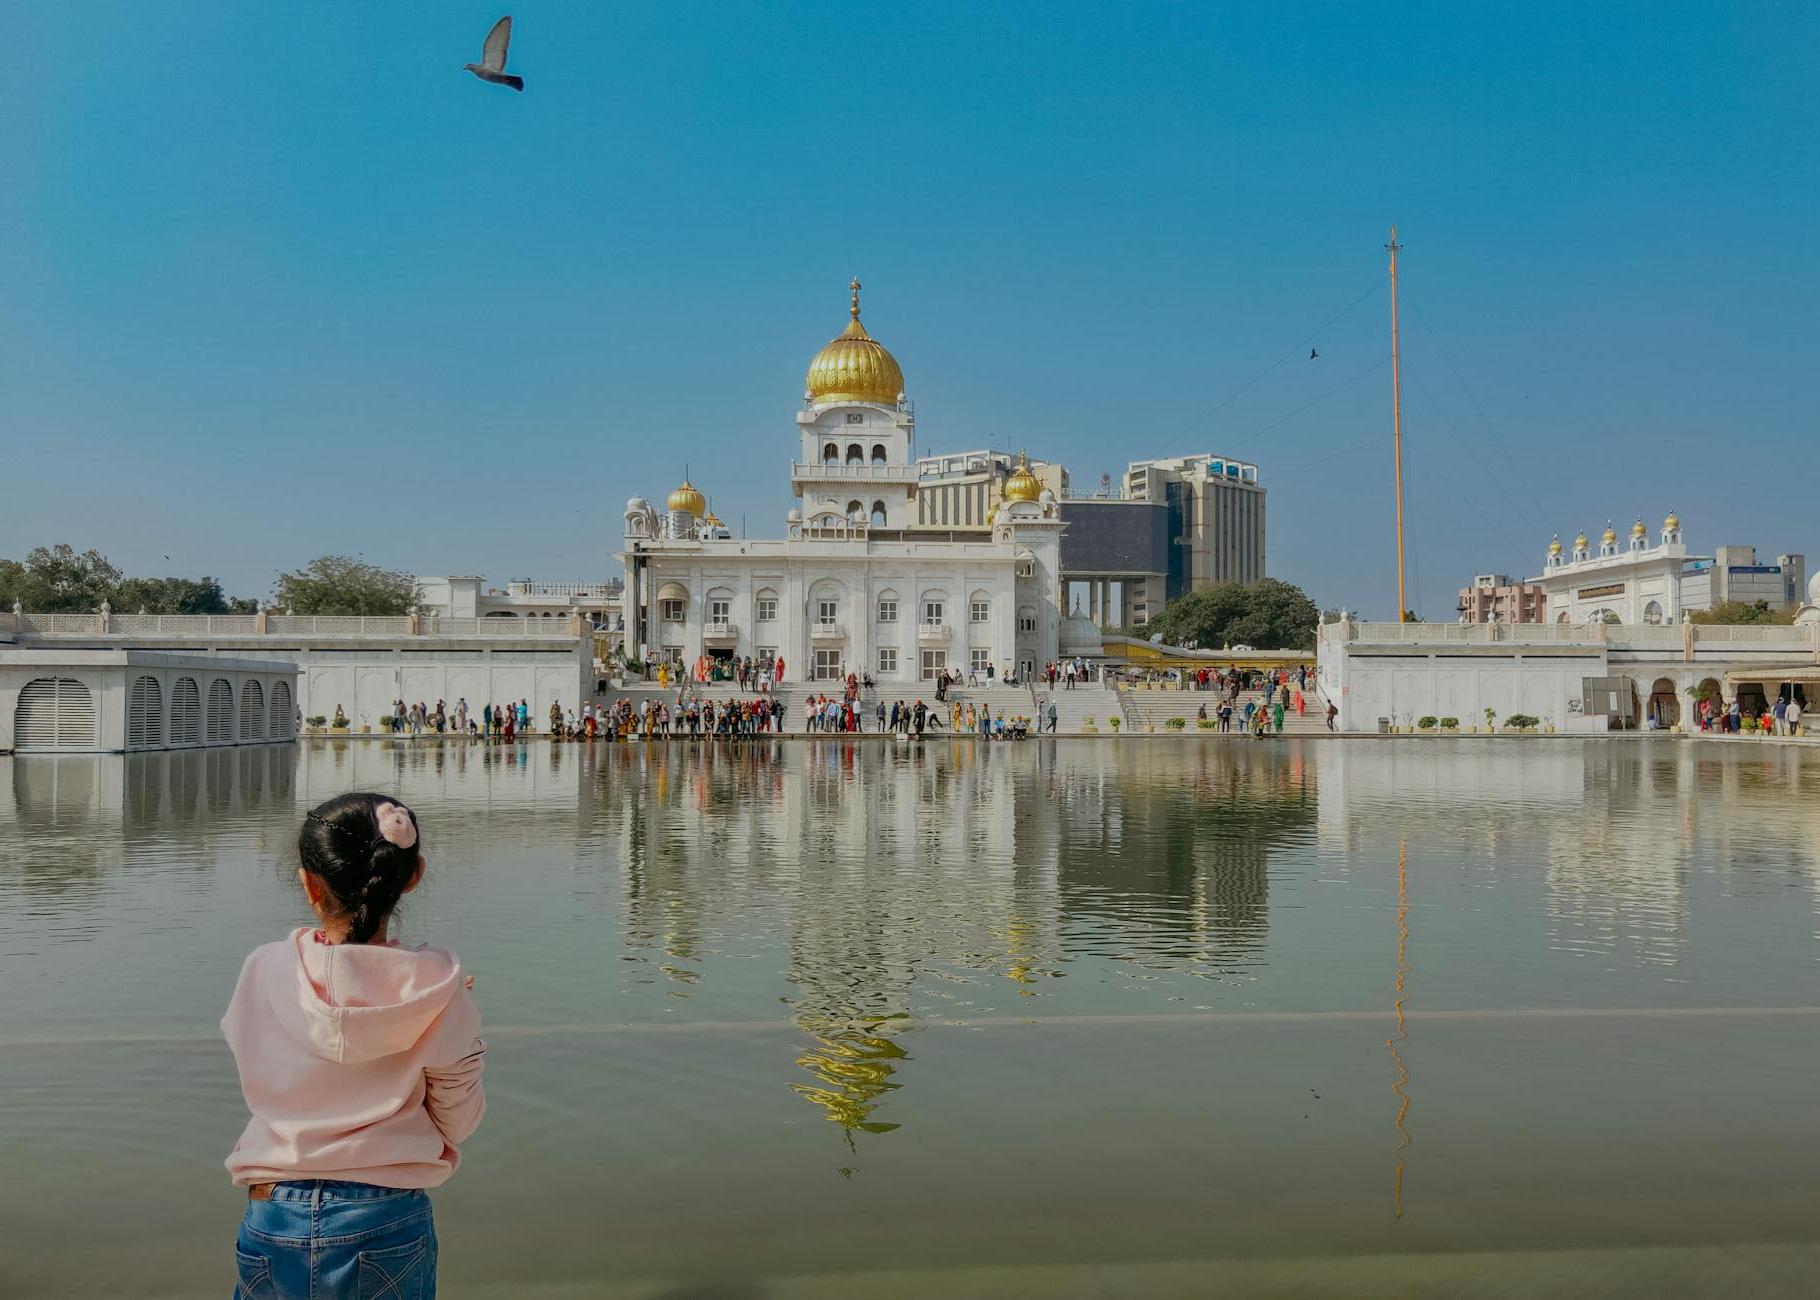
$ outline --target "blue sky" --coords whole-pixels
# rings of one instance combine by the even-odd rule
[[[416,571],[575,579],[610,574],[625,497],[667,493],[687,463],[723,518],[766,536],[782,526],[804,365],[844,321],[847,279],[864,279],[867,324],[903,364],[924,450],[1022,446],[1068,464],[1078,488],[1158,451],[1212,450],[1258,461],[1270,490],[1270,568],[1325,602],[1394,613],[1385,232],[1396,221],[1402,242],[1411,604],[1438,618],[1475,571],[1535,571],[1549,535],[1680,510],[1690,543],[1818,552],[1814,305],[1820,294],[1820,4],[1503,5],[516,4],[512,65],[529,83],[521,96],[462,73],[500,9],[464,0],[383,4],[0,5],[0,38],[19,74],[0,83],[0,556],[55,540],[100,547],[133,573],[215,574],[234,592],[266,594],[275,572],[333,550]]]

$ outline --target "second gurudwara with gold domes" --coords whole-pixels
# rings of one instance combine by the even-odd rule
[[[657,509],[645,496],[627,502],[623,542],[625,645],[629,655],[681,663],[748,655],[761,662],[782,657],[787,680],[833,681],[850,673],[872,675],[882,685],[928,680],[944,669],[1032,673],[1077,647],[1063,643],[1061,558],[1062,518],[1057,494],[1023,456],[988,498],[969,499],[950,526],[920,502],[913,410],[898,360],[862,325],[858,280],[852,282],[847,326],[809,361],[803,403],[795,416],[800,447],[789,473],[794,500],[775,539],[736,538],[711,511],[705,487],[685,478]]]

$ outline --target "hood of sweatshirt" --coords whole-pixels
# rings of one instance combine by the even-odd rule
[[[289,1037],[310,1053],[337,1063],[361,1063],[410,1050],[422,1039],[465,982],[455,954],[438,948],[326,943],[318,931],[299,928],[286,944],[269,945],[259,980],[278,1023]]]

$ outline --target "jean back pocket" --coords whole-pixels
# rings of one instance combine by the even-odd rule
[[[431,1237],[427,1234],[401,1246],[375,1250],[361,1250],[358,1254],[358,1300],[423,1300],[434,1293],[435,1251]]]
[[[276,1294],[272,1281],[270,1260],[265,1257],[236,1249],[237,1283],[233,1300],[273,1300]]]

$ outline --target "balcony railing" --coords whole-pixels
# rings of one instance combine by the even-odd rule
[[[732,640],[737,639],[737,630],[734,624],[729,619],[710,619],[704,626],[703,634],[705,640]]]
[[[812,640],[838,640],[845,639],[847,632],[845,625],[835,621],[822,621],[818,620],[811,624],[810,633]]]
[[[945,623],[924,622],[918,625],[918,641],[941,642],[948,642],[952,637],[952,627]]]
[[[916,481],[918,469],[913,465],[806,463],[793,462],[791,466],[792,480],[813,479],[820,480],[833,478],[878,481]]]

